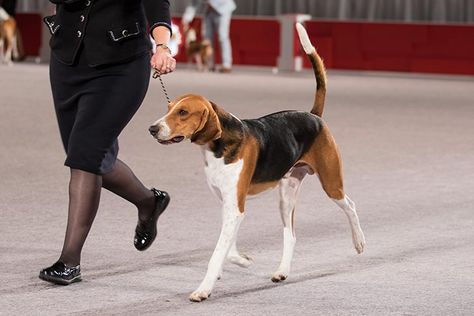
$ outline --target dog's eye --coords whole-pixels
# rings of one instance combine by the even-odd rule
[[[188,114],[189,113],[185,110],[181,109],[181,111],[180,109],[178,113],[180,116],[184,116]]]

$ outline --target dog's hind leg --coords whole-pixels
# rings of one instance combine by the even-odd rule
[[[236,239],[238,238],[235,238],[234,242],[231,247],[227,256],[227,260],[228,260],[232,263],[244,268],[248,268],[252,263],[252,259],[248,256],[239,252],[236,245]]]
[[[318,147],[319,149],[315,155],[317,172],[323,188],[326,193],[344,212],[348,218],[352,233],[352,238],[355,249],[359,254],[363,252],[365,244],[365,238],[360,225],[354,202],[351,201],[344,191],[343,184],[342,165],[339,151],[331,135],[325,129],[325,134],[319,143]]]
[[[237,236],[236,236],[227,256],[227,260],[230,262],[243,268],[248,268],[252,263],[252,258],[244,254],[241,254],[238,250],[236,244]],[[223,270],[223,264],[217,278],[219,280],[222,278]]]
[[[364,235],[360,226],[359,219],[356,211],[355,204],[346,194],[343,199],[339,200],[333,199],[336,204],[344,211],[349,221],[351,227],[353,243],[357,253],[361,254],[363,252],[365,245],[365,239]]]
[[[228,261],[243,268],[248,268],[252,263],[252,258],[244,254],[241,254],[238,250],[236,245],[237,237],[238,236],[236,236],[232,245],[228,253],[227,258]],[[223,269],[223,265],[218,275],[218,280],[222,279]]]
[[[283,224],[283,236],[284,240],[283,245],[283,252],[281,262],[277,271],[273,275],[271,279],[274,282],[279,282],[284,280],[288,277],[296,241],[294,224],[295,218],[295,208],[299,189],[304,178],[308,171],[303,167],[301,168],[295,168],[289,176],[283,178],[280,182],[280,213]]]

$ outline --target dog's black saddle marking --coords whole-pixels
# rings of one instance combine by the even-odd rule
[[[323,126],[323,122],[321,118],[308,112],[292,111],[284,111],[275,113],[256,119],[247,119],[242,121],[248,133],[254,136],[259,143],[259,152],[256,169],[252,179],[252,183],[258,183],[276,181],[280,180],[297,162],[302,156],[312,145]]]

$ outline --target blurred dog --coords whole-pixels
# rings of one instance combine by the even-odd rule
[[[11,16],[2,8],[0,6],[0,61],[9,65],[12,65],[12,60],[19,57],[17,40],[18,30],[16,20]]]
[[[185,49],[189,64],[190,63],[195,62],[199,71],[206,71],[212,70],[211,65],[213,54],[213,49],[210,41],[206,40],[199,41],[197,38],[197,34],[195,29],[189,25],[184,25]]]

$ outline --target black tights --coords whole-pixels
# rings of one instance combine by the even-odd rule
[[[80,264],[81,251],[96,215],[99,203],[101,190],[102,187],[114,193],[132,203],[137,207],[140,221],[146,221],[151,215],[155,206],[155,199],[154,195],[150,190],[146,188],[127,165],[118,159],[112,171],[102,176],[76,169],[71,169],[71,174],[69,186],[69,206],[67,227],[65,239],[60,260],[71,267]]]

